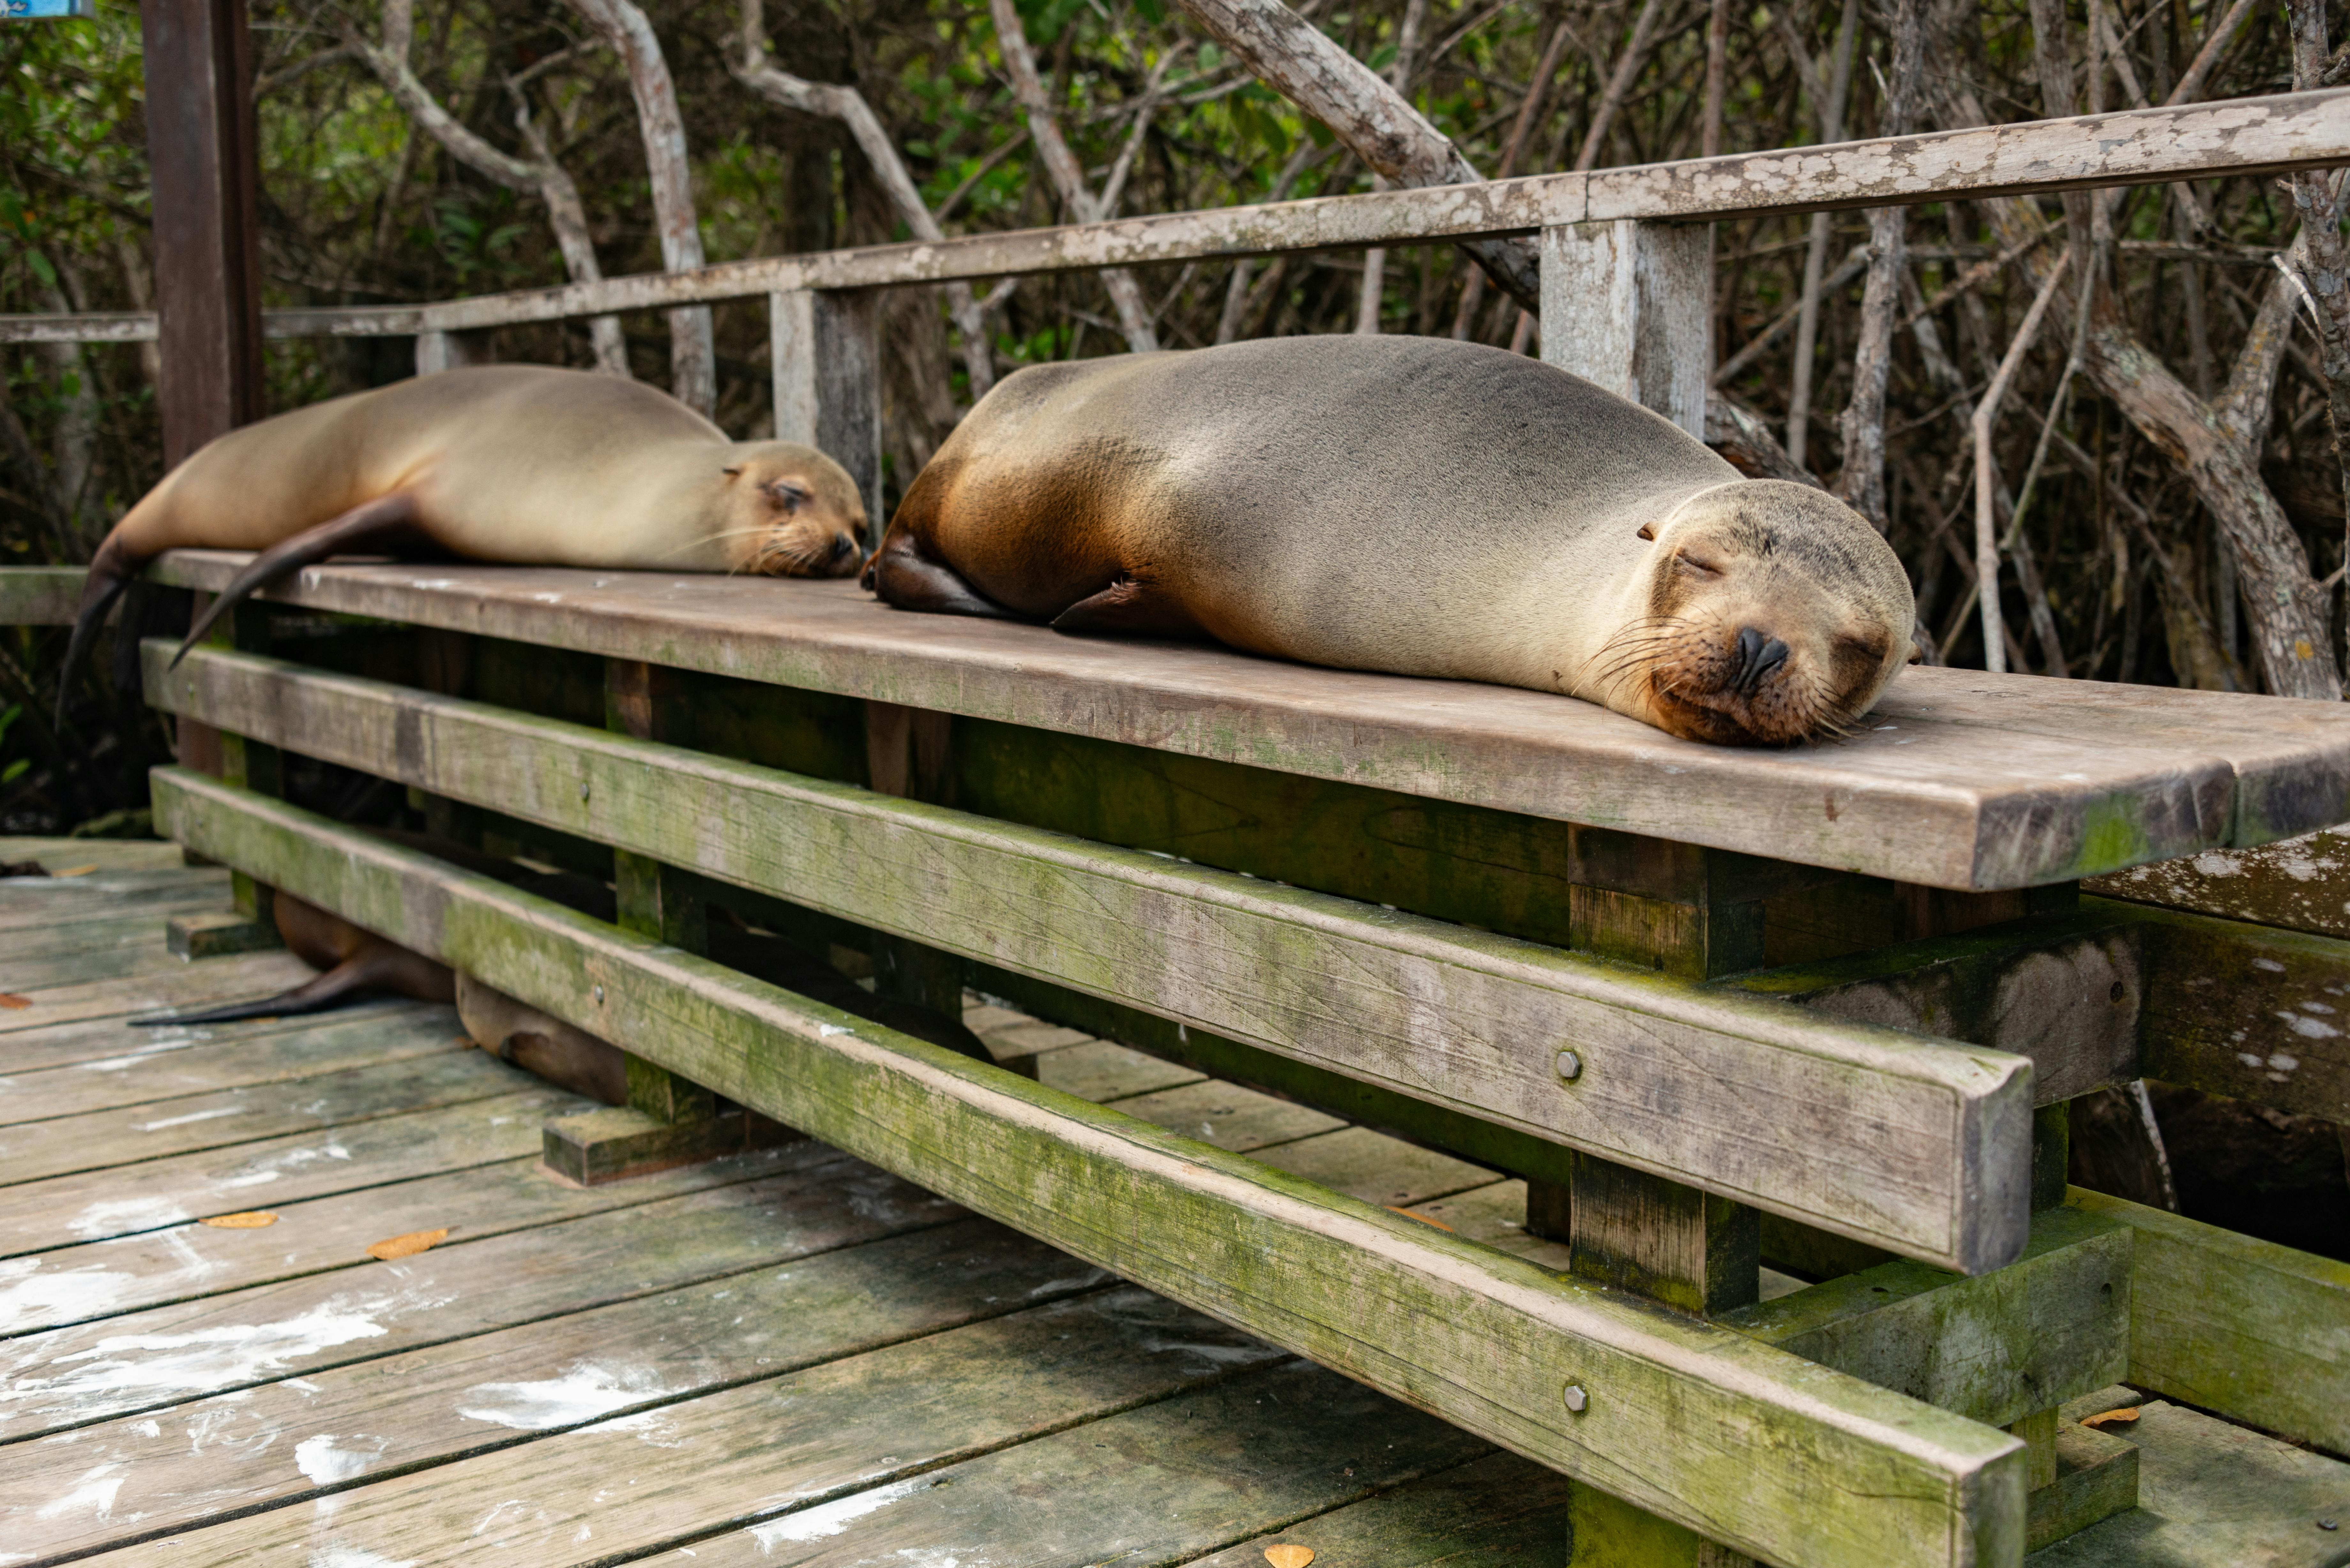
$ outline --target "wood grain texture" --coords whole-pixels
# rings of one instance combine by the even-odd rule
[[[309,570],[284,596],[293,602],[1132,743],[1945,888],[2031,886],[2326,826],[2350,815],[2350,716],[2338,706],[2229,694],[2245,717],[2234,727],[2200,722],[2205,708],[2149,737],[2142,708],[2168,692],[2112,705],[2095,683],[2062,683],[2063,734],[2019,728],[1987,735],[1973,689],[1994,677],[1916,666],[1899,675],[1885,701],[1898,704],[1850,739],[1780,752],[1685,742],[1587,702],[1511,688],[1312,669],[1205,647],[1066,637],[1041,627],[893,612],[850,584],[513,568],[343,566]],[[176,585],[218,589],[244,557],[233,552],[172,552],[158,572]],[[173,708],[183,697],[161,682],[150,700]],[[2244,788],[2263,797],[2258,813],[2236,809]]]
[[[728,263],[677,273],[637,275],[425,305],[266,312],[267,336],[404,335],[595,316],[800,290],[867,288],[1024,274],[1522,233],[1588,220],[1700,221],[1755,214],[1883,206],[2330,166],[2350,158],[2350,92],[2301,93],[1600,171],[1369,193]],[[71,317],[0,317],[0,341],[135,341],[153,335],[154,317],[137,312]]]
[[[2350,1322],[2350,1265],[2075,1188],[2068,1195],[2068,1206],[2089,1216],[2123,1223],[2132,1231],[2134,1250],[2128,1381],[2298,1441],[2314,1443],[2336,1452],[2350,1450],[2350,1346],[2343,1325]]]
[[[31,1005],[0,1012],[0,1037],[83,1021],[109,1020],[150,1012],[186,1009],[222,1000],[267,996],[311,979],[317,971],[289,954],[281,950],[210,960],[200,965],[179,964],[147,974],[121,980],[100,980],[36,988],[24,992]]]
[[[132,1026],[119,1015],[68,1022],[10,1034],[5,1049],[11,1073],[26,1073],[63,1065],[82,1065],[90,1073],[110,1073],[201,1046],[255,1040],[317,1026],[317,1020],[269,1018],[202,1026]],[[400,1000],[361,1002],[338,1012],[338,1023],[369,1021],[382,1024],[417,1004]]]
[[[77,877],[23,877],[0,880],[0,932],[37,931],[90,920],[115,921],[135,912],[148,912],[160,922],[184,909],[225,906],[230,878],[224,868],[181,869],[105,870]],[[62,870],[98,861],[97,853],[67,851],[40,857],[51,868]],[[16,850],[19,858],[33,857]]]
[[[1420,1479],[1364,1501],[1313,1516],[1192,1562],[1189,1568],[1264,1568],[1266,1548],[1284,1543],[1305,1546],[1333,1568],[1487,1568],[1487,1564],[1568,1563],[1561,1550],[1572,1551],[1571,1481],[1513,1455],[1502,1453]]]
[[[243,734],[302,734],[307,751],[737,884],[780,894],[842,919],[1086,992],[1901,1251],[1972,1272],[2011,1259],[2025,1234],[2023,1062],[1929,1042],[1406,914],[550,721],[239,655],[205,653],[156,681],[153,693]],[[1571,1085],[1555,1075],[1556,1053],[1573,1044],[1587,1066]]]
[[[2083,883],[2083,891],[2102,897],[2176,909],[2272,927],[2350,939],[2350,836],[2326,829],[2250,849],[2214,849],[2099,877]]]
[[[509,1095],[517,1085],[510,1071],[488,1072],[444,1034],[438,1045],[373,1065],[71,1116],[0,1129],[0,1182],[11,1185],[371,1120]]]
[[[977,1220],[903,1234],[907,1206],[870,1203],[871,1168],[838,1161],[831,1173],[851,1179],[734,1189],[738,1217],[720,1266],[757,1265],[650,1296],[533,1322],[177,1406],[153,1418],[124,1417],[12,1449],[0,1470],[0,1532],[34,1559],[103,1548],[503,1446],[527,1437],[656,1408],[715,1389],[764,1379],[1099,1288],[1106,1277],[1038,1244]],[[104,1507],[56,1507],[98,1466],[122,1479]],[[681,1272],[681,1246],[714,1240],[707,1224],[671,1240],[649,1237],[660,1272]]]
[[[624,1184],[585,1189],[564,1187],[541,1171],[534,1157],[283,1206],[278,1224],[258,1231],[230,1231],[187,1224],[0,1262],[0,1335],[14,1335],[312,1274],[408,1266],[373,1262],[363,1249],[388,1237],[447,1227],[446,1248],[601,1209],[631,1206],[696,1186],[717,1185],[763,1173],[773,1156],[763,1151]]]
[[[750,1164],[674,1172],[604,1189],[584,1212],[544,1211],[519,1231],[451,1243],[390,1266],[354,1274],[338,1270],[222,1292],[0,1341],[0,1435],[11,1442],[549,1318],[735,1272],[776,1259],[771,1245],[790,1245],[844,1196],[888,1229],[913,1229],[955,1220],[959,1209],[820,1146],[805,1144]]]
[[[320,1500],[124,1550],[110,1560],[121,1564],[229,1565],[304,1552],[429,1567],[498,1551],[515,1562],[558,1563],[588,1554],[643,1552],[746,1520],[773,1519],[780,1541],[816,1507],[874,1489],[926,1490],[935,1467],[986,1454],[1283,1359],[1279,1352],[1139,1289],[1124,1288],[1082,1296],[613,1420],[604,1421]]]
[[[1544,359],[1661,414],[1693,437],[1703,440],[1711,363],[1709,340],[1712,290],[1711,234],[1704,226],[1614,222],[1560,225],[1543,232]]]
[[[408,851],[370,843],[303,811],[197,775],[163,769],[153,777],[159,815],[184,844],[432,955],[585,1029],[633,1041],[662,1065],[1142,1285],[1171,1296],[1738,1549],[1793,1565],[2004,1563],[2021,1552],[2022,1448],[2012,1438],[1719,1330],[1551,1277],[1506,1255],[813,1003]],[[1564,1376],[1594,1392],[1585,1412],[1569,1412],[1558,1397]]]

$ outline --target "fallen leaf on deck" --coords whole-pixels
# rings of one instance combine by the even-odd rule
[[[33,1005],[29,999],[24,996],[13,993],[0,992],[0,1007],[11,1010],[21,1010]]]
[[[1316,1554],[1311,1548],[1294,1544],[1279,1544],[1265,1549],[1263,1554],[1273,1568],[1305,1568],[1314,1561]]]
[[[75,877],[89,874],[98,870],[99,867],[94,863],[51,873],[54,877]]]
[[[2129,1407],[2109,1411],[2085,1418],[2078,1424],[2085,1428],[2096,1428],[2111,1423],[2133,1422],[2140,1418],[2141,1407]]]
[[[1457,1233],[1453,1228],[1430,1217],[1407,1209],[1391,1206],[1387,1206],[1390,1211],[1419,1221],[1449,1233]]]
[[[210,1227],[227,1229],[259,1229],[274,1224],[279,1217],[276,1213],[269,1211],[241,1211],[201,1219],[200,1223]]]
[[[423,1252],[445,1239],[449,1232],[447,1227],[435,1230],[408,1233],[376,1242],[366,1249],[369,1254],[380,1261],[393,1261]]]

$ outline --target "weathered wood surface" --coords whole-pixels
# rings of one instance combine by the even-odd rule
[[[479,1053],[469,1065],[481,1078],[503,1082],[504,1094],[463,1104],[156,1159],[143,1167],[136,1195],[123,1197],[120,1179],[109,1171],[90,1171],[0,1188],[0,1258],[175,1228],[209,1215],[287,1204],[504,1162],[536,1150],[544,1120],[588,1108],[590,1104]]]
[[[313,978],[317,971],[281,950],[212,960],[200,966],[182,964],[130,979],[89,981],[22,992],[29,1005],[0,1012],[0,1037],[84,1021],[109,1020],[160,1011],[189,1009],[224,997],[265,997]],[[5,984],[5,967],[0,964],[0,984]]]
[[[2075,1188],[2067,1205],[2087,1215],[2129,1226],[2134,1244],[2129,1381],[2293,1439],[2318,1444],[2339,1454],[2350,1449],[2350,1265]]]
[[[52,871],[81,865],[96,865],[103,870],[120,872],[209,871],[216,877],[226,874],[219,869],[188,867],[180,846],[165,840],[23,836],[13,836],[1,841],[7,861],[35,860]],[[0,890],[14,890],[18,884],[12,878],[0,883]],[[13,568],[0,568],[1,575]]]
[[[510,568],[344,566],[307,571],[285,597],[322,607],[1080,734],[1950,888],[2021,888],[2328,826],[2350,814],[2350,715],[2339,706],[2234,694],[2244,715],[2233,727],[2202,723],[2203,704],[2167,727],[2150,727],[2141,700],[2112,708],[2094,683],[2064,683],[2064,733],[1985,729],[1972,689],[1993,677],[1913,666],[1895,681],[1901,717],[1877,717],[1853,738],[1781,752],[1686,742],[1590,703],[1513,688],[1310,669],[1210,647],[1067,637],[1040,627],[890,611],[852,584]],[[172,552],[159,569],[167,581],[216,590],[245,557],[230,552]],[[180,692],[156,684],[150,700],[175,705]]]
[[[150,688],[164,705],[262,740],[300,735],[306,751],[736,884],[778,894],[856,923],[1050,981],[1774,1210],[1889,1250],[1974,1272],[2012,1259],[2026,1231],[2022,1108],[2030,1088],[2022,1061],[1855,1024],[1395,911],[577,726],[248,656],[201,651]],[[1571,1085],[1556,1075],[1556,1053],[1573,1044],[1587,1064]]]
[[[441,1044],[380,1064],[67,1116],[0,1129],[0,1184],[16,1185],[142,1159],[161,1159],[228,1146],[455,1106],[510,1094],[516,1085],[509,1073],[486,1074],[444,1036]]]
[[[921,1228],[956,1219],[955,1207],[810,1142],[761,1157],[608,1187],[584,1213],[548,1212],[516,1231],[469,1241],[453,1231],[450,1242],[395,1265],[332,1272],[137,1310],[0,1341],[0,1434],[13,1441],[219,1395],[660,1293],[778,1261],[805,1241],[817,1247],[840,1221],[814,1216],[845,1199],[887,1231]]]
[[[631,1206],[686,1189],[738,1180],[764,1171],[778,1156],[762,1151],[626,1184],[583,1189],[560,1185],[530,1158],[284,1205],[277,1224],[255,1231],[184,1225],[0,1261],[0,1334],[16,1334],[313,1274],[378,1266],[364,1248],[390,1237],[446,1227],[449,1247],[603,1209]]]
[[[402,1001],[367,1010],[365,1016],[309,1018],[302,1027],[211,1044],[187,1040],[181,1048],[108,1060],[104,1067],[68,1066],[12,1072],[0,1085],[0,1126],[72,1117],[120,1108],[152,1106],[151,1115],[171,1116],[191,1107],[195,1099],[461,1050],[467,1041],[452,1008]],[[11,1067],[18,1042],[10,1042]]]
[[[1466,185],[1430,187],[731,263],[673,274],[643,275],[414,306],[352,307],[265,313],[268,336],[418,334],[603,315],[808,289],[854,289],[1035,273],[1524,233],[1557,224],[1619,220],[1684,221],[1903,204],[2331,166],[2350,159],[2350,94],[2337,89],[1986,128]],[[0,341],[135,341],[153,336],[153,318],[131,312],[79,317],[0,317]]]
[[[1142,1094],[1113,1101],[1119,1111],[1170,1131],[1233,1152],[1247,1153],[1334,1131],[1344,1126],[1339,1119],[1312,1108],[1223,1083],[1203,1081],[1191,1085]],[[1040,1081],[1054,1083],[1040,1074]]]
[[[1502,1454],[1434,1474],[1355,1504],[1298,1521],[1284,1529],[1249,1540],[1191,1563],[1191,1568],[1263,1568],[1268,1548],[1281,1544],[1302,1545],[1333,1564],[1378,1564],[1382,1568],[1458,1568],[1461,1563],[1540,1563],[1574,1539],[1575,1488],[1563,1478],[1513,1455]]]
[[[0,932],[34,932],[91,920],[114,922],[134,913],[152,914],[160,929],[171,915],[188,909],[217,907],[225,902],[230,878],[221,868],[115,872],[99,871],[78,877],[18,877],[0,879]],[[64,870],[86,863],[68,854],[51,857],[50,864]]]
[[[1370,1203],[1388,1208],[1404,1208],[1492,1184],[1497,1174],[1443,1154],[1409,1145],[1367,1128],[1352,1127],[1259,1149],[1254,1157],[1269,1166]]]
[[[758,1268],[568,1315],[536,1320],[178,1405],[158,1417],[123,1417],[16,1448],[0,1470],[0,1535],[36,1560],[150,1535],[508,1445],[520,1434],[546,1433],[655,1408],[740,1383],[765,1379],[1101,1288],[1107,1278],[1035,1242],[976,1220],[906,1233],[907,1206],[867,1203],[870,1168],[841,1160],[761,1204],[733,1203],[722,1262]],[[669,1241],[650,1236],[650,1267],[673,1275],[690,1265],[677,1254],[684,1242],[713,1241],[708,1225]],[[120,1480],[103,1508],[55,1508],[99,1467]]]
[[[87,570],[79,566],[0,566],[0,626],[63,626],[72,624]]]
[[[53,1024],[10,1034],[5,1046],[10,1073],[28,1073],[57,1066],[86,1064],[91,1074],[128,1071],[136,1064],[142,1072],[159,1058],[203,1045],[256,1040],[316,1025],[317,1020],[268,1018],[201,1026],[133,1026],[122,1016],[106,1016]],[[389,999],[359,1002],[338,1012],[337,1023],[373,1021],[380,1024],[411,1004]],[[239,985],[223,994],[225,1001],[255,993]]]
[[[2105,897],[2339,938],[2350,938],[2350,836],[2322,830],[2251,849],[2214,849],[2095,877],[2084,883],[2084,891]]]
[[[1402,1218],[812,1003],[410,852],[369,845],[307,813],[200,776],[167,769],[154,775],[159,815],[185,844],[467,971],[583,1028],[634,1041],[659,1064],[1138,1282],[1180,1299],[1739,1549],[1792,1564],[2002,1562],[2021,1552],[2022,1447],[2012,1438],[1699,1323],[1674,1321]],[[1575,1413],[1557,1396],[1566,1362],[1593,1397]]]

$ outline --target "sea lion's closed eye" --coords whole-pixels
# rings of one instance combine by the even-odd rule
[[[767,487],[771,499],[785,513],[794,513],[811,500],[811,494],[805,487],[792,481],[775,481]]]

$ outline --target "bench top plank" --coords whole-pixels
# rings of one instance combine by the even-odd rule
[[[1907,670],[1855,736],[1788,750],[1726,748],[1680,741],[1593,704],[1508,687],[1315,669],[1208,646],[1066,637],[1036,626],[891,611],[847,583],[468,566],[346,565],[310,569],[276,598],[293,603],[973,716],[1945,888],[1991,889],[2055,882],[2220,846],[2246,846],[2350,818],[2350,707],[2245,695],[2186,692],[1922,668]],[[218,590],[247,557],[239,552],[179,551],[165,558],[159,575],[178,586]]]

